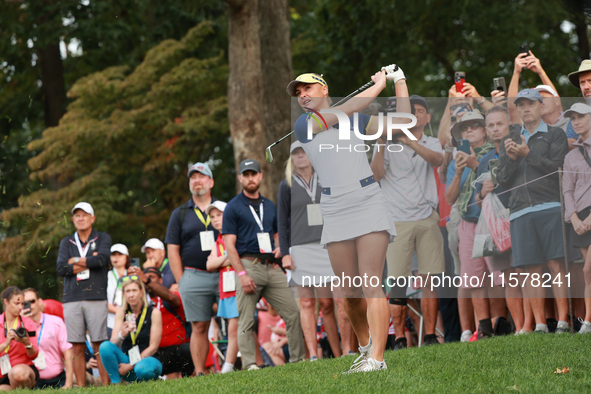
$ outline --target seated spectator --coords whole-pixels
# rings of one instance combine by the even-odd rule
[[[177,378],[179,372],[184,376],[190,376],[194,370],[193,362],[191,357],[189,340],[191,336],[187,334],[186,327],[185,313],[180,295],[177,291],[172,291],[163,286],[163,281],[160,270],[155,267],[151,267],[145,268],[143,272],[138,267],[130,267],[130,275],[137,275],[144,284],[148,292],[152,305],[162,313],[162,335],[158,351],[155,356],[162,364],[162,374],[170,378]]]
[[[166,253],[164,243],[156,238],[151,238],[141,247],[141,252],[146,254],[147,259],[143,266],[145,268],[152,266],[157,268],[160,270],[163,284],[166,288],[170,288],[176,281],[171,269],[168,258],[166,258]]]
[[[141,381],[154,379],[162,374],[162,364],[154,356],[159,347],[162,333],[162,317],[160,311],[148,304],[143,283],[137,275],[122,277],[123,304],[121,308],[116,314],[115,326],[110,340],[102,343],[99,350],[102,361],[112,383],[119,384],[122,378],[127,381]]]
[[[34,362],[39,371],[40,376],[37,382],[37,388],[71,388],[73,385],[72,343],[67,342],[67,334],[65,322],[59,317],[43,313],[44,304],[42,299],[38,297],[37,291],[33,288],[29,288],[24,291],[24,299],[26,303],[30,303],[30,309],[23,311],[23,315],[32,319],[36,325],[36,336],[39,354]]]
[[[565,207],[565,221],[569,223],[570,237],[572,245],[579,248],[585,258],[584,268],[585,288],[585,319],[578,333],[591,333],[591,254],[588,247],[591,243],[591,161],[590,157],[591,151],[591,106],[577,102],[564,114],[571,120],[574,130],[579,136],[579,140],[573,144],[575,148],[566,155],[564,165],[563,188]]]
[[[39,378],[39,372],[32,361],[38,356],[38,347],[36,339],[35,324],[31,319],[20,315],[23,308],[24,297],[22,291],[16,287],[10,286],[2,292],[3,307],[4,311],[0,317],[0,353],[2,357],[0,361],[0,390],[8,390],[34,387]]]
[[[221,201],[215,201],[206,208],[205,213],[209,215],[212,224],[215,229],[220,232],[217,238],[215,247],[212,251],[207,260],[207,269],[211,272],[220,271],[219,286],[219,292],[220,298],[218,308],[217,316],[229,320],[228,329],[228,344],[226,352],[225,360],[220,373],[225,373],[233,371],[234,365],[237,359],[238,349],[238,340],[237,336],[238,324],[238,312],[236,301],[235,271],[232,267],[228,258],[221,233],[222,229],[223,216],[223,212],[227,204]]]
[[[128,249],[125,245],[119,243],[112,245],[111,250],[111,255],[110,260],[113,268],[108,272],[107,295],[108,305],[107,326],[108,335],[111,336],[115,321],[115,315],[122,304],[122,284],[119,279],[127,275],[127,270],[130,266],[130,259]]]

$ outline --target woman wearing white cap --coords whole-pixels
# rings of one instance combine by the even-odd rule
[[[295,133],[316,171],[323,186],[320,204],[324,225],[320,243],[326,245],[334,272],[338,278],[367,279],[362,283],[344,283],[343,289],[345,308],[359,341],[361,355],[348,372],[361,372],[387,369],[383,356],[387,338],[390,312],[381,283],[384,269],[386,249],[391,235],[395,235],[394,225],[386,214],[385,196],[374,178],[365,152],[347,148],[328,151],[323,151],[321,146],[356,146],[365,142],[351,132],[351,140],[339,140],[339,131],[335,126],[339,121],[336,114],[322,113],[323,122],[309,121],[313,132],[312,138],[308,138],[308,119],[331,106],[327,82],[319,74],[302,74],[287,86],[287,93],[297,98],[299,104],[306,112],[295,123]],[[386,86],[387,76],[383,70],[371,76],[374,85],[343,104],[331,109],[346,113],[351,124],[357,120],[356,128],[360,133],[376,135],[381,122],[359,113],[377,97]],[[409,97],[404,74],[401,69],[388,73],[388,79],[394,80],[397,97]],[[410,113],[410,103],[406,100],[399,100],[402,104],[398,111]]]
[[[112,268],[108,273],[107,295],[108,303],[107,330],[110,338],[115,322],[115,315],[122,304],[122,296],[121,283],[119,279],[127,275],[127,270],[130,265],[130,259],[128,249],[124,244],[118,243],[111,246],[111,257],[110,257]]]

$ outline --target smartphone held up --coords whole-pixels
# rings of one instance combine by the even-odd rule
[[[465,72],[461,71],[456,71],[454,77],[454,81],[456,89],[456,92],[461,93],[463,92],[466,77]]]

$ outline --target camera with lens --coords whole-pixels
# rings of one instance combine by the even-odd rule
[[[19,338],[23,338],[27,336],[27,330],[23,327],[17,327],[19,328],[13,329],[13,330]]]

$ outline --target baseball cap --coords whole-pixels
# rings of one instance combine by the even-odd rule
[[[548,85],[539,85],[534,88],[539,92],[546,92],[551,94],[555,97],[558,97],[558,95],[556,91],[551,87]]]
[[[301,143],[297,140],[293,142],[290,147],[290,154],[294,152],[296,149],[301,148],[303,149],[303,147]]]
[[[461,137],[460,133],[462,125],[469,123],[478,122],[483,128],[485,125],[485,121],[483,115],[478,111],[474,111],[468,112],[464,115],[463,114],[462,120],[454,125],[451,130],[452,138],[452,145],[457,148],[457,143],[456,139],[460,139]],[[456,137],[456,133],[457,134],[459,138]]]
[[[158,275],[161,279],[162,275],[159,269],[155,267],[151,266],[152,267],[148,267],[144,269],[143,268],[143,273],[145,274],[149,273],[153,273],[157,275]]]
[[[429,107],[427,102],[425,98],[421,96],[412,94],[410,97],[410,101],[412,105],[417,104],[422,105],[429,113]]]
[[[118,252],[124,255],[130,256],[129,255],[128,249],[124,244],[118,243],[113,245],[112,244],[110,251],[112,255],[114,252]]]
[[[213,202],[206,207],[205,212],[208,215],[213,208],[215,208],[221,211],[222,212],[224,212],[225,206],[226,208],[227,203],[222,201],[217,200]]]
[[[156,238],[150,238],[142,247],[140,252],[145,253],[146,248],[157,249],[165,250],[164,244],[163,242]]]
[[[94,216],[94,210],[90,204],[86,202],[78,202],[71,211],[72,215],[78,209],[80,209],[89,214],[93,216]]]
[[[255,160],[251,159],[244,159],[240,164],[239,173],[241,174],[249,170],[256,171],[254,172],[260,173],[261,171],[259,163]]]
[[[571,108],[566,111],[565,111],[564,115],[565,117],[569,117],[574,113],[583,114],[591,114],[591,106],[588,105],[583,103],[576,103],[571,106]]]
[[[213,175],[211,170],[207,163],[197,162],[189,167],[187,175],[189,178],[194,172],[198,172],[203,174],[213,179]]]
[[[579,78],[579,74],[591,71],[591,61],[590,59],[586,59],[581,62],[578,71],[574,72],[568,74],[568,77],[572,85],[576,87],[578,89],[580,89]]]
[[[294,91],[296,87],[299,83],[318,83],[323,86],[327,86],[327,84],[323,78],[322,74],[309,73],[305,73],[300,75],[294,80],[289,83],[286,89],[287,94],[294,97]]]
[[[520,100],[527,99],[531,101],[538,101],[543,102],[543,99],[540,93],[536,89],[532,88],[527,88],[529,89],[524,89],[519,92],[516,96],[514,103],[517,104]]]

